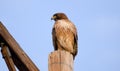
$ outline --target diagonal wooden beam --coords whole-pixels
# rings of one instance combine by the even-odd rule
[[[1,22],[0,23],[0,42],[1,42],[5,43],[8,47],[12,56],[13,61],[14,63],[20,71],[39,71],[39,70],[32,61],[22,49],[16,41],[11,35]]]

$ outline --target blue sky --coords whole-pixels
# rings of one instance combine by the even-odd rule
[[[79,37],[78,45],[78,49],[79,51],[74,62],[74,71],[120,71],[120,0],[69,0],[49,0],[51,1],[45,0],[1,0],[0,3],[0,21],[4,23],[4,24],[11,34],[16,40],[27,54],[37,66],[41,71],[48,71],[48,55],[53,51],[51,31],[54,21],[50,20],[53,14],[57,12],[64,12],[69,18],[76,26],[78,31],[78,39]],[[0,56],[0,67],[1,71],[8,71],[8,70],[4,61],[1,55]]]

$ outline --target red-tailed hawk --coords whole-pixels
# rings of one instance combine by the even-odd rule
[[[55,13],[51,19],[52,20],[56,21],[55,22],[55,23],[52,30],[52,36],[53,42],[54,50],[64,50],[69,52],[73,55],[73,59],[74,59],[77,53],[78,49],[78,45],[77,44],[78,40],[76,27],[75,26],[67,17],[64,13],[56,13],[56,15]]]

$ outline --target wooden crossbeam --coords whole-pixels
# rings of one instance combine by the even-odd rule
[[[16,66],[19,70],[20,71],[39,71],[39,70],[36,66],[32,61],[22,49],[16,41],[11,35],[1,22],[0,23],[0,43],[5,43],[5,45],[7,45],[11,54],[12,58],[13,61]]]

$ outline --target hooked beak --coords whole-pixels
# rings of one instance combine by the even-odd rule
[[[52,20],[54,20],[53,16],[51,19]]]

